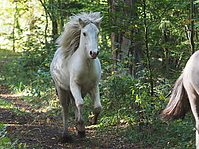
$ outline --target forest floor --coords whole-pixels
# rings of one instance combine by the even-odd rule
[[[96,126],[92,125],[92,126],[86,125],[86,138],[80,139],[75,135],[74,124],[73,120],[69,121],[69,129],[73,137],[73,143],[60,143],[59,141],[63,127],[62,122],[61,115],[59,115],[39,110],[31,103],[24,99],[24,97],[18,94],[12,94],[10,90],[4,85],[0,81],[0,123],[3,123],[6,127],[7,132],[7,136],[11,139],[12,142],[17,141],[17,144],[22,143],[26,144],[26,148],[31,149],[35,148],[36,149],[46,149],[50,148],[54,149],[75,148],[79,149],[83,148],[90,149],[105,149],[126,148],[130,148],[137,149],[136,145],[125,139],[125,134],[122,135],[117,132],[118,128],[114,128],[114,125],[111,129],[103,129],[107,131],[98,131]],[[2,68],[2,62],[0,66]],[[42,107],[38,108],[42,110]],[[1,74],[1,68],[0,69]]]

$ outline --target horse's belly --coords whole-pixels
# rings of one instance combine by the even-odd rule
[[[95,85],[96,87],[96,83],[94,84],[86,84],[82,86],[82,93],[88,93]]]

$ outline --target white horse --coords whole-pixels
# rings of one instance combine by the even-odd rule
[[[183,71],[183,72],[177,80],[173,89],[170,100],[168,104],[161,114],[162,115],[162,119],[167,120],[173,120],[181,118],[184,118],[185,114],[191,109],[195,119],[196,123],[196,148],[199,149],[199,51],[197,51],[191,56],[186,65]]]
[[[101,66],[100,62],[98,58],[98,42],[99,24],[102,19],[99,12],[95,12],[93,13],[81,13],[73,16],[67,24],[64,31],[61,35],[57,40],[58,45],[60,46],[56,52],[52,61],[50,68],[51,75],[55,83],[56,88],[62,107],[62,113],[63,119],[64,129],[61,142],[68,142],[72,141],[72,138],[68,131],[68,106],[70,100],[74,101],[75,109],[75,117],[77,122],[76,126],[77,134],[81,137],[85,137],[85,128],[82,113],[84,103],[83,98],[89,93],[94,104],[94,116],[89,123],[93,124],[97,124],[97,118],[102,108],[100,100],[99,89],[98,85],[101,75]]]

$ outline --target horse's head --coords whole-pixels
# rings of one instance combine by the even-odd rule
[[[86,51],[88,55],[91,59],[95,59],[98,55],[99,54],[98,47],[98,37],[99,31],[98,27],[101,20],[102,20],[102,16],[101,18],[99,18],[93,21],[87,20],[86,21],[80,18],[79,19],[79,25],[80,23],[82,30],[81,28],[81,32],[80,39],[84,40],[84,41],[86,48],[84,48],[88,51]]]

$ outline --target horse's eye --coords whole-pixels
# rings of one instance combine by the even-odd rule
[[[84,36],[86,36],[86,33],[83,33]]]

